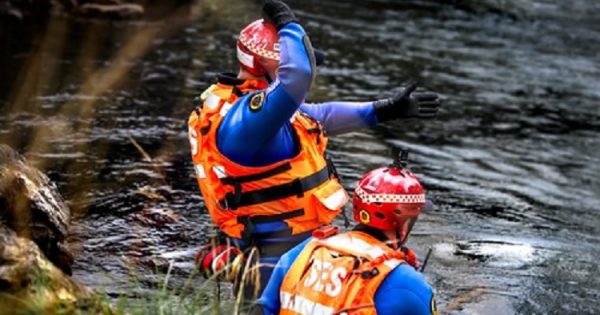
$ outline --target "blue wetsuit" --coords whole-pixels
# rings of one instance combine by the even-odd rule
[[[375,294],[374,299],[375,307],[378,315],[390,315],[394,314],[411,315],[427,315],[432,314],[435,307],[432,288],[428,285],[423,275],[407,264],[401,264],[389,273],[380,285]],[[310,240],[310,238],[283,255],[277,264],[269,281],[258,303],[262,308],[263,314],[278,314],[280,307],[280,288],[286,274],[306,245]]]
[[[217,137],[217,145],[222,154],[234,162],[246,166],[264,166],[294,157],[298,152],[300,145],[289,119],[298,109],[321,122],[328,134],[337,134],[364,127],[376,125],[377,121],[372,102],[366,103],[334,102],[319,104],[304,104],[314,72],[303,39],[306,34],[298,23],[289,23],[279,31],[280,39],[280,63],[277,77],[266,90],[266,98],[260,110],[251,111],[248,103],[254,93],[241,97],[227,113],[218,128]],[[279,235],[273,238],[273,232],[279,232],[289,228],[284,221],[255,224],[251,237],[256,246],[279,245],[279,249],[261,254],[261,282],[266,283],[274,265],[281,254],[309,237],[311,233],[305,233],[298,235]],[[250,245],[243,240],[232,240],[242,247]]]
[[[277,78],[268,87],[266,100],[259,111],[251,111],[248,103],[254,93],[240,98],[229,111],[218,128],[217,146],[225,156],[239,164],[247,166],[265,166],[294,156],[300,148],[289,119],[299,109],[322,123],[327,133],[331,135],[359,128],[375,125],[377,121],[372,102],[366,103],[353,103],[335,102],[319,104],[303,104],[311,83],[313,70],[302,39],[305,35],[304,30],[297,23],[290,23],[280,30],[280,65]]]

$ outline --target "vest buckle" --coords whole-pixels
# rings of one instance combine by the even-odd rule
[[[375,277],[379,274],[379,272],[377,268],[374,268],[374,269],[363,271],[360,274],[363,279],[371,279]]]
[[[334,235],[338,233],[338,227],[330,225],[326,225],[328,226],[323,226],[313,231],[312,236],[319,239],[324,239]]]

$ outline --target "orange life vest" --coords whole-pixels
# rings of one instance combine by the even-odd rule
[[[380,284],[393,269],[404,262],[404,253],[394,250],[375,238],[363,232],[353,231],[322,239],[315,239],[308,243],[292,265],[283,280],[280,291],[280,314],[301,314],[305,315],[320,314],[324,315],[339,314],[376,314],[374,303],[374,296]]]
[[[245,238],[249,236],[253,224],[278,220],[285,221],[294,234],[310,231],[321,225],[331,223],[348,199],[346,192],[335,176],[333,167],[324,157],[327,140],[319,123],[300,111],[296,112],[290,121],[301,145],[299,152],[295,157],[266,166],[258,167],[247,167],[231,161],[220,152],[217,146],[217,130],[225,115],[241,95],[267,87],[263,81],[247,80],[242,84],[235,86],[218,83],[208,88],[201,96],[203,104],[192,113],[188,122],[192,156],[197,179],[208,210],[216,225],[230,237]],[[259,98],[262,91],[255,95]],[[259,99],[255,103],[264,101]]]

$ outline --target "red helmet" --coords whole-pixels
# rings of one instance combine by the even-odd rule
[[[382,230],[395,230],[398,234],[400,243],[404,243],[413,225],[426,203],[425,192],[423,187],[415,175],[403,167],[398,163],[385,167],[379,168],[369,172],[363,176],[356,187],[353,199],[353,209],[354,219],[359,223]]]
[[[256,76],[263,76],[273,69],[268,69],[266,64],[269,60],[276,61],[269,64],[278,64],[280,56],[279,49],[279,36],[276,27],[270,23],[261,19],[253,22],[247,26],[241,31],[237,44],[237,57],[240,65],[243,69]]]

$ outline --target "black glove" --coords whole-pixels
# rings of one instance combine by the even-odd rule
[[[265,0],[263,7],[263,17],[266,21],[271,23],[276,26],[277,30],[279,30],[287,24],[291,22],[297,22],[296,17],[288,5],[283,2],[279,0]]]
[[[411,84],[390,98],[374,101],[375,113],[379,121],[382,122],[400,118],[420,118],[425,119],[435,117],[440,106],[439,95],[436,93],[419,88],[418,90],[416,84]]]

